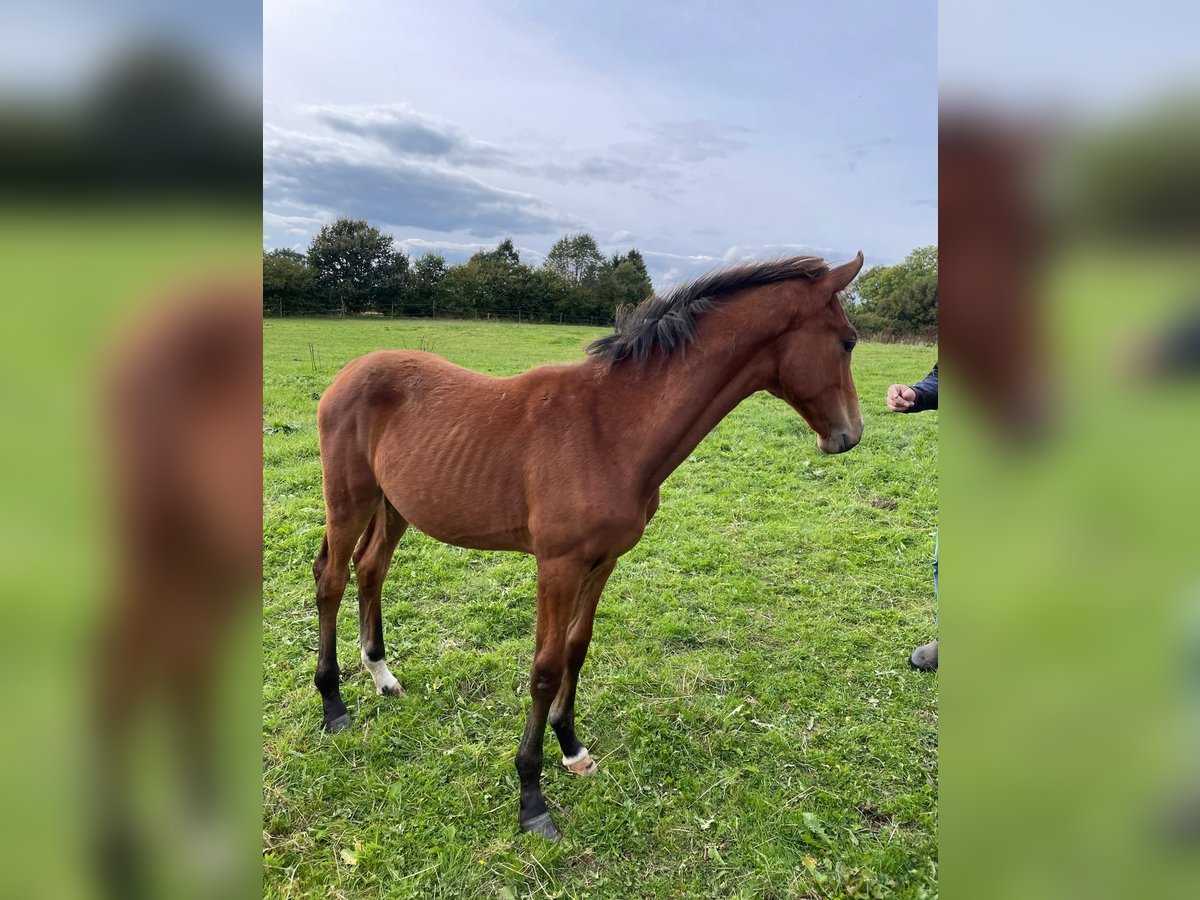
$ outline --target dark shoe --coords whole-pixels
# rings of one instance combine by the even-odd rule
[[[918,647],[911,653],[909,661],[911,666],[922,671],[938,671],[938,641],[936,639],[930,643]]]

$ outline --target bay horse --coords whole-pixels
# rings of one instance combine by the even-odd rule
[[[832,269],[818,257],[804,256],[723,267],[618,314],[616,331],[594,342],[582,363],[538,367],[513,377],[491,377],[461,368],[429,353],[377,350],[342,368],[318,405],[318,427],[327,520],[325,538],[314,565],[319,623],[318,660],[314,682],[322,697],[324,729],[336,733],[350,724],[340,692],[335,629],[352,559],[358,579],[361,658],[381,695],[402,695],[403,689],[384,661],[381,589],[397,544],[409,525],[440,541],[460,547],[532,553],[537,563],[536,647],[530,679],[531,706],[515,762],[520,784],[520,829],[558,839],[539,785],[547,720],[557,735],[567,770],[588,775],[598,766],[574,732],[577,680],[591,639],[596,605],[618,558],[634,547],[659,506],[659,486],[721,420],[747,396],[764,389],[788,402],[816,433],[824,453],[846,452],[860,441],[863,423],[849,363],[857,337],[839,298],[864,264],[861,251],[854,260]]]

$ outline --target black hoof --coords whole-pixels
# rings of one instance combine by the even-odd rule
[[[380,688],[379,691],[380,695],[397,697],[404,696],[406,692],[400,682],[393,685]]]
[[[547,811],[525,822],[521,822],[520,827],[523,832],[534,834],[551,841],[557,841],[561,840],[561,835],[553,823]]]
[[[337,733],[349,727],[351,723],[351,716],[347,713],[345,713],[335,719],[324,723],[324,730],[331,734]]]

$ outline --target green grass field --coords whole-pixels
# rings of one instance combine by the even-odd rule
[[[529,556],[460,550],[408,531],[385,586],[383,611],[389,664],[409,692],[403,699],[379,697],[358,662],[357,605],[353,581],[340,613],[339,652],[353,727],[335,737],[322,734],[320,701],[312,683],[317,635],[311,563],[321,542],[323,518],[315,418],[318,397],[343,363],[376,348],[423,348],[480,371],[508,375],[537,364],[574,360],[601,329],[464,322],[267,320],[264,329],[264,893],[273,897],[929,897],[937,895],[937,680],[907,667],[908,650],[933,634],[934,601],[929,567],[937,512],[938,414],[888,414],[881,399],[889,382],[920,380],[936,359],[936,347],[860,344],[853,364],[866,422],[863,442],[849,454],[825,458],[804,423],[783,403],[762,393],[745,401],[663,485],[661,509],[641,543],[619,563],[600,604],[589,658],[580,680],[577,731],[601,765],[596,776],[576,780],[558,765],[558,745],[548,728],[544,790],[565,840],[555,846],[518,832],[514,755],[523,725],[533,647],[535,570]]]

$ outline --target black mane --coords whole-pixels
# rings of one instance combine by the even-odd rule
[[[645,361],[657,348],[666,356],[696,340],[698,318],[729,296],[741,290],[799,278],[812,280],[828,273],[828,266],[821,257],[798,256],[788,258],[737,264],[721,267],[675,287],[663,295],[650,297],[635,307],[621,307],[617,311],[615,332],[598,339],[588,346],[587,354],[607,359],[611,366],[631,358],[635,364]]]

